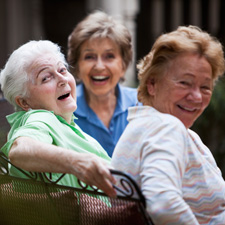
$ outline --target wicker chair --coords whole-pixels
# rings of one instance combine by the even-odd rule
[[[112,173],[120,183],[120,188],[116,187],[118,193],[116,198],[110,198],[92,186],[91,190],[87,190],[87,186],[80,182],[81,188],[75,188],[64,186],[57,184],[58,180],[54,181],[44,173],[27,173],[28,179],[18,178],[10,176],[6,164],[10,163],[4,155],[1,155],[0,166],[0,224],[7,225],[82,225],[148,225],[153,224],[145,209],[145,200],[134,180],[128,175],[122,172],[111,170]],[[38,181],[36,177],[41,177],[42,181]]]

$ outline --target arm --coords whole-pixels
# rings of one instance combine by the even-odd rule
[[[108,196],[114,196],[117,194],[113,188],[112,183],[115,183],[115,180],[107,167],[107,163],[100,158],[92,154],[78,153],[74,151],[60,147],[50,144],[43,143],[39,141],[32,139],[28,137],[18,137],[14,142],[9,152],[9,158],[14,165],[28,171],[48,172],[59,173],[67,173],[75,175],[79,179],[89,185],[94,185],[105,192]]]
[[[184,225],[189,224],[195,225],[199,224],[191,209],[184,199],[182,181],[184,177],[186,168],[188,161],[188,135],[185,129],[183,129],[178,125],[170,126],[160,127],[159,132],[154,135],[154,139],[149,136],[144,138],[149,141],[143,152],[143,156],[141,166],[142,190],[147,199],[147,210],[157,224],[172,225],[180,224]]]

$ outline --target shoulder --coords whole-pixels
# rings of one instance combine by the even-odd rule
[[[128,119],[129,123],[127,128],[131,130],[136,133],[140,133],[143,138],[156,137],[160,139],[163,137],[173,137],[175,136],[179,138],[187,138],[188,134],[187,130],[181,121],[177,118],[169,114],[162,113],[158,111],[152,107],[146,106],[137,106],[135,107],[130,107],[129,110],[128,115]]]
[[[209,149],[202,141],[198,134],[194,131],[190,129],[188,129],[188,132],[190,136],[195,143],[197,143],[197,145],[208,154],[212,155],[211,151]]]
[[[175,117],[169,114],[162,113],[158,111],[152,107],[146,106],[141,106],[137,107],[133,107],[129,108],[129,122],[118,143],[114,151],[113,156],[113,163],[121,158],[132,158],[133,162],[138,159],[147,159],[151,155],[153,160],[156,157],[163,159],[167,158],[173,160],[180,161],[181,163],[186,162],[187,152],[187,147],[189,143],[189,136],[187,130],[181,121]]]
[[[83,83],[79,83],[81,84],[78,84],[76,88],[77,102],[77,108],[75,112],[74,113],[75,116],[79,118],[79,117],[83,117],[83,118],[87,117],[88,112],[90,112],[90,109],[87,103],[85,96],[84,87]]]
[[[29,123],[39,122],[47,124],[55,124],[58,120],[57,118],[52,111],[42,110],[32,110],[28,111],[25,115],[24,113],[24,119],[23,117],[24,122]]]
[[[126,87],[119,85],[118,86],[118,87],[121,92],[124,96],[129,98],[129,97],[137,99],[137,90],[136,88]]]
[[[201,140],[198,134],[194,131],[190,129],[188,129],[189,134],[195,139],[199,141]]]
[[[134,120],[139,120],[139,122],[144,120],[148,120],[148,123],[157,123],[159,126],[160,124],[174,126],[179,126],[186,130],[186,129],[182,122],[176,117],[170,114],[160,112],[154,108],[150,106],[132,106],[134,107],[130,107],[128,111],[128,119],[131,120],[136,119]]]
[[[37,140],[48,143],[52,143],[52,139],[49,135],[49,132],[55,123],[55,126],[57,126],[57,122],[56,122],[55,118],[57,119],[53,113],[49,111],[43,110],[30,110],[26,112],[24,111],[18,112],[13,122],[12,127],[10,131],[8,136],[9,144],[13,142],[17,137],[22,136],[30,137]]]
[[[139,101],[138,103],[137,94],[137,89],[135,88],[125,87],[118,84],[118,101],[121,101],[122,105],[126,105],[126,107],[134,106],[136,105],[140,105]]]
[[[84,87],[83,83],[81,83],[76,86],[76,91],[77,97],[82,97],[84,94]]]

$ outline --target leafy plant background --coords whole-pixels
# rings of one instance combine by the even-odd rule
[[[193,130],[197,132],[201,138],[204,143],[208,146],[214,156],[219,168],[221,169],[224,179],[225,177],[225,76],[223,76],[217,83],[214,89],[211,101],[209,105],[200,117],[199,117],[191,128]]]

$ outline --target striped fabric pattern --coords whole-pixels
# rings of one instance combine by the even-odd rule
[[[198,135],[189,129],[187,130],[181,121],[175,117],[168,114],[161,113],[150,106],[130,107],[128,117],[129,123],[118,143],[114,151],[112,159],[112,166],[116,169],[125,171],[132,175],[140,187],[147,200],[147,210],[155,224],[172,225],[190,224],[191,225],[200,224],[225,225],[225,183],[220,171],[210,151],[202,142]]]

